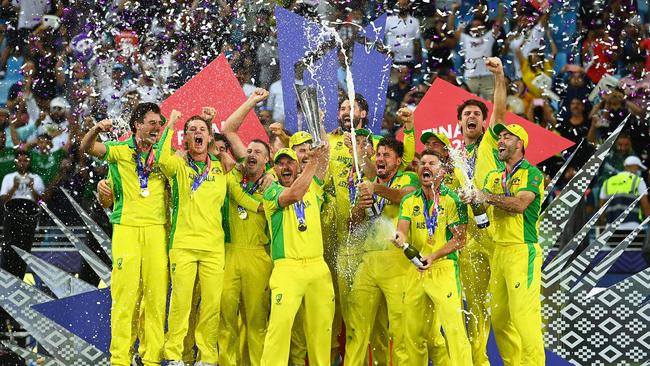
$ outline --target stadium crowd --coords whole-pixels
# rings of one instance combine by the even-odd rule
[[[5,0],[2,4],[2,49],[0,55],[0,94],[5,107],[0,110],[0,201],[5,202],[17,197],[46,202],[68,225],[78,221],[73,209],[58,203],[66,201],[59,188],[66,188],[87,208],[95,211],[99,221],[104,212],[93,204],[98,183],[105,178],[114,186],[116,178],[104,161],[119,161],[120,149],[81,146],[85,135],[94,137],[110,128],[101,120],[128,120],[136,114],[138,123],[147,123],[145,113],[137,109],[148,103],[159,104],[218,55],[225,54],[245,93],[270,137],[269,155],[276,164],[301,158],[288,149],[310,140],[283,129],[284,113],[273,5],[271,1],[175,1],[141,0],[87,1]],[[443,1],[279,1],[277,2],[298,14],[335,26],[345,44],[353,44],[359,29],[380,14],[388,13],[384,45],[394,60],[380,135],[390,142],[400,129],[411,130],[405,110],[415,109],[435,78],[443,79],[489,101],[496,100],[498,79],[489,61],[493,56],[501,60],[507,94],[504,105],[508,110],[581,145],[557,187],[561,188],[624,119],[627,123],[594,183],[584,196],[585,217],[612,194],[643,195],[650,177],[646,172],[650,157],[650,53],[648,2],[630,0],[537,3],[490,1],[465,2]],[[240,142],[232,142],[237,129],[226,129],[216,136],[217,145],[239,158]],[[574,149],[543,162],[538,166],[547,183]],[[161,169],[168,178],[182,171],[174,157],[162,154]],[[470,330],[471,355],[476,363],[481,362],[483,340],[471,339],[486,331]],[[206,131],[189,123],[210,119],[208,113],[185,124],[195,137]],[[183,333],[179,330],[170,352],[179,360]],[[441,160],[445,157],[420,152],[412,151],[414,160]],[[650,205],[644,197],[637,220],[650,214]],[[309,154],[313,161],[326,162],[319,147]],[[385,141],[385,148],[406,155],[408,147],[400,148]],[[364,345],[376,334],[361,334],[356,343]],[[345,73],[339,72],[340,94],[345,95]],[[269,203],[265,194],[264,210],[283,211]],[[90,269],[81,277],[97,284]],[[172,293],[172,298],[190,300],[192,296]],[[202,138],[189,145],[201,152]],[[314,166],[310,176],[322,179]],[[419,172],[417,163],[405,169]],[[415,139],[428,140],[417,130]],[[31,172],[29,179],[19,178],[27,171]],[[278,188],[276,205],[282,206]],[[523,141],[517,131],[506,129]],[[116,235],[135,235],[120,230]],[[281,339],[286,334],[268,333]],[[237,199],[241,209],[249,207]],[[616,218],[616,210],[607,215]]]

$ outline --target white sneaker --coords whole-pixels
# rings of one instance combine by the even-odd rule
[[[184,362],[182,361],[168,361],[167,364],[167,366],[186,366]]]
[[[217,364],[207,363],[205,363],[201,361],[198,362],[194,365],[197,366],[218,366]]]

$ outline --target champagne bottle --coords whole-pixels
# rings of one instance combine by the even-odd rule
[[[413,247],[412,247],[407,243],[405,242],[402,248],[403,251],[405,255],[415,266],[419,268],[424,266],[424,260],[421,256],[418,250]]]
[[[373,218],[377,217],[381,214],[377,200],[375,196],[373,194],[373,202],[371,207],[367,208],[366,209],[366,214],[369,218]]]
[[[485,205],[481,203],[472,203],[470,206],[474,215],[475,221],[479,229],[483,229],[489,227],[490,223]]]

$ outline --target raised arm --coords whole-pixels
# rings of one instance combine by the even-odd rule
[[[329,153],[329,149],[327,145],[322,145],[309,152],[309,161],[305,166],[302,172],[290,187],[283,190],[278,199],[279,206],[283,208],[288,206],[302,199],[308,190],[314,177],[319,169],[319,164],[322,164],[327,161]],[[324,154],[328,156],[323,156]]]
[[[403,131],[404,133],[403,142],[404,146],[404,150],[401,167],[399,168],[404,169],[410,165],[413,160],[415,156],[416,146],[414,126],[414,115],[412,111],[408,108],[404,107],[397,111],[397,117],[402,123],[404,127]]]
[[[507,107],[506,105],[507,93],[507,85],[504,74],[501,60],[496,57],[490,57],[484,62],[489,71],[493,73],[495,77],[494,98],[493,102],[494,104],[494,108],[490,118],[490,122],[489,126],[492,130],[496,124],[505,123],[505,115]]]
[[[222,127],[222,132],[231,144],[234,155],[238,159],[246,156],[246,147],[237,133],[247,115],[258,103],[267,99],[269,95],[269,92],[261,88],[256,88],[245,102],[227,118]]]
[[[103,158],[106,154],[107,150],[105,145],[96,141],[97,137],[100,132],[107,132],[111,130],[112,126],[112,121],[108,119],[104,119],[91,128],[84,136],[80,146],[80,150],[85,153],[92,155],[96,157]]]

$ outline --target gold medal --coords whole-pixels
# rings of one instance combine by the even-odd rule
[[[146,188],[142,188],[140,194],[143,198],[145,198],[149,196],[150,194],[149,190]]]
[[[304,223],[300,223],[298,226],[299,231],[303,232],[307,230],[307,225]]]
[[[238,206],[238,214],[239,218],[243,220],[247,219],[248,215],[247,210],[240,206]]]

